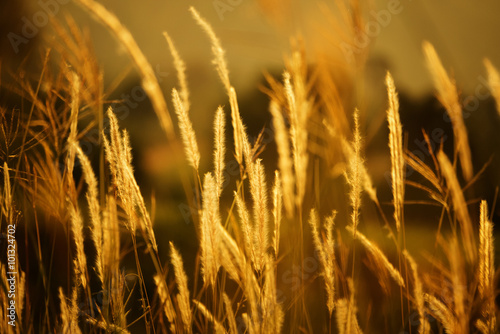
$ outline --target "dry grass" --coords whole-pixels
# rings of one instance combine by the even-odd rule
[[[349,299],[338,299],[336,302],[336,310],[337,326],[339,334],[347,334],[352,333],[357,334],[361,334],[362,332],[359,326],[357,318],[357,308],[355,303],[354,294],[355,293],[352,280],[348,280],[349,289],[350,295]]]
[[[214,144],[215,148],[214,153],[214,172],[216,180],[216,184],[218,185],[218,196],[220,197],[223,189],[224,181],[225,157],[226,152],[225,139],[225,114],[223,108],[219,107],[216,112],[214,123]]]
[[[219,232],[220,221],[217,185],[211,173],[206,173],[203,186],[203,205],[200,232],[200,244],[201,252],[200,259],[202,266],[202,274],[205,285],[213,285],[216,283],[216,278],[220,265],[219,245],[220,241]]]
[[[356,233],[359,222],[359,217],[361,205],[362,181],[362,169],[363,161],[361,157],[361,139],[359,121],[359,111],[355,109],[354,116],[354,136],[352,145],[353,149],[353,153],[348,162],[348,167],[345,176],[350,188],[349,196],[352,210],[351,217],[351,222],[350,222],[354,237],[356,237]]]
[[[160,121],[162,127],[169,139],[173,139],[175,137],[171,118],[169,114],[166,102],[153,69],[130,33],[120,22],[116,16],[110,12],[101,4],[92,0],[79,0],[78,2],[104,24],[111,31],[127,50],[135,64],[142,78],[144,91],[147,93],[153,105],[153,107]]]
[[[399,115],[399,103],[396,90],[393,79],[389,72],[386,74],[386,84],[388,92],[389,108],[387,111],[387,117],[390,131],[389,140],[389,144],[391,155],[391,165],[392,187],[394,206],[394,217],[397,229],[399,231],[403,221],[404,188],[404,167],[403,141],[402,127]]]
[[[179,121],[179,127],[181,135],[184,145],[188,161],[197,173],[199,169],[200,154],[198,149],[198,145],[196,140],[196,136],[191,123],[189,116],[185,107],[186,103],[180,98],[178,93],[175,87],[172,91],[172,99]]]
[[[322,268],[322,275],[325,281],[325,287],[327,294],[327,306],[331,317],[335,304],[335,249],[333,234],[333,230],[334,220],[336,213],[326,219],[326,241],[321,241],[318,225],[318,216],[316,211],[312,210],[309,220],[309,224],[311,225],[314,245],[318,253]]]
[[[293,217],[294,205],[293,191],[294,185],[294,178],[292,170],[293,165],[290,155],[290,147],[289,138],[282,113],[277,102],[271,100],[270,107],[270,111],[273,117],[273,122],[276,133],[275,136],[276,143],[279,155],[278,163],[283,191],[284,204],[288,218]]]
[[[47,52],[36,85],[20,77],[16,93],[32,105],[28,118],[9,116],[18,112],[1,107],[1,148],[3,183],[0,198],[2,234],[9,229],[23,230],[9,248],[25,247],[22,259],[15,257],[16,268],[0,263],[0,314],[7,320],[9,302],[9,271],[17,270],[16,328],[0,323],[1,333],[168,333],[361,333],[398,332],[435,333],[495,333],[497,329],[497,270],[495,265],[494,224],[487,210],[496,204],[477,200],[472,189],[480,175],[474,175],[467,130],[460,106],[457,84],[449,77],[432,45],[424,43],[424,51],[440,100],[452,121],[454,141],[453,160],[443,145],[435,151],[425,133],[430,152],[428,162],[405,150],[404,115],[392,76],[387,72],[388,109],[380,109],[381,120],[387,117],[389,129],[385,150],[390,184],[372,182],[383,177],[365,161],[366,115],[359,100],[360,109],[343,100],[342,87],[324,60],[311,67],[307,61],[316,55],[295,41],[281,78],[268,78],[269,109],[274,132],[275,162],[263,153],[262,137],[252,140],[239,109],[236,91],[232,85],[222,43],[213,28],[193,7],[190,14],[210,39],[214,65],[229,101],[234,146],[226,143],[226,120],[222,105],[213,114],[213,155],[200,152],[190,115],[190,93],[185,64],[168,33],[163,33],[172,55],[179,87],[172,90],[172,100],[188,164],[194,169],[193,177],[183,181],[187,196],[193,195],[198,205],[187,219],[192,237],[180,232],[163,236],[165,217],[175,226],[175,214],[168,210],[155,226],[155,198],[149,201],[134,173],[131,139],[111,107],[108,111],[107,93],[89,47],[77,47],[86,40],[69,18],[69,32],[56,22],[59,39],[54,43],[62,64],[59,73],[52,73],[47,60],[57,56]],[[90,0],[78,1],[104,23],[129,52],[169,143],[177,140],[163,95],[149,63],[126,28],[100,4]],[[418,240],[418,247],[407,248],[405,232],[414,221],[405,209],[408,204],[406,184],[423,191],[440,210],[440,216],[429,215],[430,235],[435,247]],[[351,30],[344,37],[355,37],[363,23],[359,2],[338,2],[342,19]],[[498,73],[487,60],[490,89],[498,104]],[[94,156],[84,151],[84,136],[97,128]],[[352,65],[344,64],[346,73],[361,71],[364,59],[361,53]],[[407,179],[405,163],[423,178]],[[393,231],[386,214],[393,214],[397,235]],[[240,170],[230,176],[226,173],[231,164]],[[427,196],[413,202],[429,205]],[[456,174],[459,160],[463,179]],[[381,201],[374,184],[382,189]],[[52,87],[40,94],[40,87]],[[230,153],[236,161],[226,160]]]
[[[190,295],[188,287],[188,280],[186,275],[184,271],[184,267],[182,259],[179,253],[172,243],[170,243],[171,255],[171,261],[174,267],[176,281],[179,291],[177,297],[177,301],[180,311],[181,317],[184,327],[185,331],[188,333],[192,333],[192,315],[190,305]]]
[[[490,90],[495,99],[498,113],[500,114],[500,76],[498,72],[498,71],[488,59],[484,59],[486,60],[484,62],[486,67],[488,75],[488,82]]]
[[[464,121],[457,88],[455,82],[449,77],[440,60],[433,46],[429,42],[424,42],[423,46],[425,52],[427,63],[435,83],[438,98],[445,108],[453,126],[455,143],[455,149],[459,155],[464,178],[468,181],[472,178],[473,174],[472,162],[467,130]]]
[[[488,216],[487,202],[483,200],[480,205],[480,225],[479,238],[480,242],[479,249],[479,270],[478,268],[479,284],[478,291],[483,303],[481,314],[482,319],[478,319],[476,325],[483,333],[491,333],[495,332],[497,327],[496,323],[495,302],[495,281],[494,283],[495,269],[494,254],[493,225]]]
[[[403,253],[410,265],[414,281],[413,283],[414,287],[414,302],[417,308],[418,313],[419,317],[419,323],[418,332],[419,334],[430,333],[430,325],[428,320],[426,317],[424,298],[423,289],[422,283],[419,277],[416,263],[412,256],[405,250]]]
[[[459,184],[455,173],[450,161],[444,153],[440,151],[437,156],[441,170],[446,180],[449,191],[450,191],[453,205],[457,218],[460,224],[462,239],[462,243],[466,251],[467,259],[472,262],[475,258],[477,254],[474,234],[472,228],[472,224],[468,210],[468,207],[461,188]]]
[[[404,288],[405,284],[404,281],[400,273],[390,262],[380,248],[373,243],[368,239],[361,233],[357,231],[351,226],[347,226],[347,230],[353,235],[353,237],[357,238],[374,258],[376,262],[376,264],[380,266],[380,271],[386,270],[396,283]]]

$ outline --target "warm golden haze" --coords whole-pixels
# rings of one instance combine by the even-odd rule
[[[197,91],[190,89],[192,77],[202,76],[184,56],[171,32],[164,32],[162,38],[177,86],[165,88],[162,80],[127,28],[104,5],[93,0],[76,1],[109,30],[123,48],[140,80],[122,100],[114,95],[128,71],[108,87],[87,35],[69,16],[65,22],[54,21],[55,38],[41,53],[39,73],[13,72],[14,84],[0,82],[8,97],[0,108],[0,150],[3,178],[0,194],[1,230],[6,239],[7,261],[0,262],[0,332],[5,333],[362,333],[497,333],[498,270],[495,264],[495,221],[498,217],[496,179],[486,178],[499,168],[498,156],[483,160],[487,146],[472,150],[488,132],[478,130],[476,116],[464,112],[460,87],[432,44],[423,41],[422,57],[435,84],[434,117],[414,137],[413,108],[387,67],[383,75],[371,77],[378,87],[368,94],[369,48],[361,48],[351,61],[310,48],[302,35],[290,39],[291,50],[280,70],[264,74],[260,98],[238,93],[221,38],[200,10],[190,7],[191,22],[207,40],[206,58],[211,58],[218,82],[225,95],[216,106],[206,103],[200,113]],[[357,1],[335,1],[339,12],[335,27],[348,29],[343,38],[357,39],[365,30],[364,5]],[[489,96],[480,103],[490,107],[488,122],[500,127],[500,82],[494,61],[484,60]],[[168,166],[154,177],[142,166],[151,138],[164,149],[149,161]],[[149,108],[156,119],[138,131],[129,125],[147,118]],[[369,99],[379,92],[384,108]],[[261,5],[270,13],[276,13],[277,5]],[[198,124],[208,120],[209,134]]]

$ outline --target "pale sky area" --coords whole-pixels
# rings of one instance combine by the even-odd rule
[[[266,18],[256,1],[245,0],[197,1],[168,1],[148,0],[140,1],[108,0],[101,2],[118,16],[124,25],[128,27],[151,62],[170,67],[168,51],[161,32],[167,30],[172,37],[190,69],[210,67],[210,48],[205,36],[188,13],[189,6],[195,6],[211,23],[219,36],[226,51],[234,85],[242,89],[248,88],[264,69],[283,68],[283,57],[289,50],[288,36],[300,31],[307,41],[322,44],[317,28],[328,29],[326,17],[320,9],[319,1],[291,1],[290,13],[283,11],[285,21],[278,26]],[[486,74],[482,62],[484,57],[490,58],[495,65],[500,66],[500,50],[497,34],[500,30],[500,2],[491,0],[478,2],[463,0],[445,0],[441,1],[421,0],[382,1],[376,0],[371,5],[375,14],[388,9],[394,2],[399,3],[398,13],[391,16],[388,24],[379,23],[379,29],[370,40],[371,55],[384,60],[395,77],[399,87],[416,96],[429,92],[430,77],[426,71],[421,50],[422,41],[427,40],[434,44],[446,68],[455,74],[459,86],[466,90],[472,90],[478,83],[478,76]],[[75,11],[78,22],[92,24],[97,52],[109,77],[129,61],[126,55],[116,57],[117,43],[110,43],[111,35],[89,19],[88,15],[79,9]],[[369,14],[366,22],[377,22],[373,15]],[[212,78],[213,72],[206,74]]]
[[[264,70],[279,73],[283,70],[283,57],[289,53],[289,37],[300,33],[306,42],[310,59],[314,60],[314,53],[308,50],[320,49],[327,53],[339,53],[339,44],[324,38],[325,33],[335,36],[324,9],[325,5],[335,12],[334,1],[296,0],[283,0],[270,2],[253,0],[145,0],[141,1],[121,0],[100,0],[102,4],[116,15],[131,32],[154,67],[158,66],[164,71],[174,74],[170,56],[162,32],[168,31],[186,62],[193,89],[206,94],[219,83],[211,62],[210,45],[205,35],[191,17],[188,8],[193,6],[212,24],[226,51],[233,84],[240,93],[254,89]],[[419,97],[432,91],[430,77],[425,67],[421,46],[424,39],[434,44],[446,68],[455,75],[459,87],[470,93],[480,83],[479,76],[486,77],[482,58],[489,57],[495,66],[500,67],[500,50],[497,34],[500,30],[500,2],[495,0],[476,2],[465,0],[372,0],[359,2],[366,6],[365,24],[371,24],[372,34],[368,38],[369,53],[376,63],[392,72],[399,89],[415,97]],[[104,27],[90,18],[89,14],[67,0],[52,0],[60,3],[59,19],[64,11],[71,13],[81,27],[89,25],[98,58],[103,67],[106,81],[111,82],[130,62],[129,57]],[[391,15],[386,22],[377,21],[373,14],[387,12],[392,7],[397,8],[397,13]],[[274,14],[264,13],[263,7],[268,7],[270,3],[284,3],[283,8],[274,8]],[[38,1],[30,0],[33,13],[42,10]],[[173,87],[170,82],[163,82],[164,89]],[[33,14],[27,14],[29,20]]]

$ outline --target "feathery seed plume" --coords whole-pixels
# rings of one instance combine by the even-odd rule
[[[440,60],[433,46],[428,42],[424,42],[423,46],[426,57],[427,64],[433,77],[437,92],[437,97],[445,108],[451,121],[453,128],[455,144],[455,149],[459,155],[464,178],[468,181],[472,179],[473,171],[472,162],[467,130],[465,126],[456,85],[454,81],[449,77]]]
[[[355,303],[354,294],[355,293],[353,283],[351,278],[349,278],[348,283],[350,294],[349,300],[345,299],[345,298],[337,300],[336,305],[336,311],[337,325],[339,334],[363,334],[359,326],[356,315],[357,311],[357,308]]]
[[[225,58],[225,52],[218,38],[210,24],[204,19],[194,7],[190,7],[189,9],[193,17],[198,24],[204,31],[208,36],[212,44],[212,53],[214,54],[214,58],[213,62],[216,67],[217,71],[222,82],[229,96],[229,91],[231,86],[229,78],[229,73],[227,65]]]
[[[447,334],[457,333],[456,319],[450,309],[436,297],[425,293],[424,297],[426,301],[429,305],[429,307],[433,314],[436,318],[443,326]]]
[[[419,321],[418,334],[425,334],[430,333],[430,325],[427,318],[425,314],[424,295],[421,281],[418,275],[417,265],[413,258],[407,250],[403,250],[403,254],[406,258],[410,264],[410,265],[414,279],[414,294],[415,302],[419,316],[420,317]]]
[[[180,90],[179,94],[182,100],[183,106],[187,112],[190,108],[189,95],[189,91],[187,83],[186,74],[186,67],[184,62],[180,56],[173,42],[167,32],[162,32],[168,44],[177,74],[178,82]]]
[[[283,200],[287,217],[290,218],[293,216],[294,204],[294,177],[292,160],[290,154],[290,144],[288,134],[283,116],[278,104],[276,101],[272,100],[270,104],[270,111],[273,117],[273,123],[275,130],[275,138],[279,157],[278,162],[283,190]]]
[[[174,87],[172,93],[172,101],[174,105],[176,113],[178,117],[179,121],[179,127],[181,135],[184,145],[186,153],[187,158],[191,166],[197,171],[199,170],[200,152],[199,154],[198,146],[195,133],[190,120],[187,109],[185,109],[184,104],[181,100],[177,91]]]
[[[280,238],[280,233],[282,214],[282,208],[283,196],[281,182],[280,174],[277,169],[275,172],[275,180],[273,188],[273,206],[274,228],[273,245],[275,257],[278,257]]]
[[[179,292],[177,296],[177,300],[179,307],[181,315],[181,319],[184,325],[184,330],[188,333],[192,333],[192,316],[190,306],[190,295],[187,281],[188,281],[186,273],[185,274],[182,258],[177,250],[174,246],[172,242],[170,242],[171,256],[171,260],[174,267],[175,277]]]
[[[214,123],[214,131],[215,135],[214,142],[215,147],[214,154],[214,173],[216,181],[218,188],[218,196],[220,197],[222,192],[224,181],[225,155],[226,150],[225,143],[225,114],[223,109],[220,105],[216,112]]]
[[[217,334],[225,334],[226,332],[223,326],[220,322],[216,320],[212,313],[200,302],[196,300],[192,300],[195,305],[200,311],[209,321],[213,323],[214,327],[214,332]]]
[[[403,218],[404,190],[404,159],[402,137],[402,127],[399,115],[399,102],[393,79],[389,72],[387,72],[386,79],[386,83],[389,100],[389,108],[387,111],[387,117],[389,125],[390,134],[389,135],[389,143],[391,155],[391,166],[392,186],[394,205],[394,214],[397,230],[399,231]]]
[[[253,231],[252,225],[250,221],[250,215],[246,205],[244,201],[242,200],[240,195],[235,191],[234,194],[238,211],[239,216],[241,221],[243,237],[246,255],[249,256],[252,262],[256,262],[256,256],[254,246],[252,239]]]
[[[81,334],[81,330],[78,326],[78,309],[76,305],[76,289],[73,290],[71,305],[68,305],[66,297],[61,287],[59,287],[59,295],[61,312],[62,328],[62,333],[70,333]]]
[[[236,318],[229,297],[225,294],[227,293],[223,293],[223,299],[227,318],[229,326],[229,333],[232,334],[237,334],[238,332],[238,326],[237,328]]]
[[[102,265],[101,267],[103,255],[102,250],[103,242],[102,244],[103,234],[100,213],[100,207],[98,197],[98,183],[89,161],[87,157],[76,143],[73,143],[76,153],[80,161],[85,179],[88,187],[87,193],[86,195],[90,214],[92,238],[97,251],[96,260],[96,264],[98,275],[102,283],[104,283],[103,279],[104,275]]]
[[[356,232],[359,221],[359,212],[361,205],[362,182],[361,178],[361,167],[363,163],[361,156],[361,138],[359,126],[359,111],[355,108],[354,117],[354,132],[353,147],[354,153],[348,162],[348,170],[346,174],[346,178],[351,190],[349,195],[352,209],[351,218],[351,227],[352,227],[354,236],[356,236]]]

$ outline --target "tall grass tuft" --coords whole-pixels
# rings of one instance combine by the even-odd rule
[[[190,109],[189,94],[188,84],[186,76],[186,67],[184,62],[180,56],[179,53],[170,37],[167,32],[162,32],[165,38],[169,47],[173,61],[177,74],[178,82],[180,89],[180,93],[179,93],[183,106],[184,110],[188,111]]]
[[[216,278],[220,265],[219,245],[220,241],[219,231],[220,219],[217,185],[211,173],[206,173],[203,186],[203,204],[200,231],[200,242],[201,254],[200,258],[202,266],[202,275],[205,284],[213,286],[216,282]]]
[[[97,2],[92,0],[78,0],[78,3],[91,13],[107,27],[116,37],[127,50],[141,76],[144,90],[149,97],[153,105],[154,110],[159,118],[161,126],[170,140],[175,138],[172,121],[168,111],[167,105],[154,71],[147,59],[137,44],[129,30],[125,28],[114,14],[107,10],[104,6]]]
[[[430,324],[426,316],[425,306],[424,301],[424,296],[422,283],[419,277],[417,264],[413,258],[407,250],[404,250],[403,253],[410,265],[414,281],[413,283],[414,287],[413,291],[414,297],[414,302],[418,312],[419,318],[419,326],[417,330],[419,334],[425,334],[430,333]]]
[[[214,123],[214,147],[215,145],[214,154],[214,173],[218,187],[218,195],[220,198],[224,185],[224,179],[225,157],[226,152],[225,139],[225,114],[223,108],[219,107],[216,112]]]
[[[179,122],[179,126],[182,139],[185,147],[186,155],[190,165],[198,172],[199,168],[200,155],[197,142],[195,133],[193,129],[192,124],[189,118],[187,109],[185,108],[186,102],[181,99],[175,87],[172,91],[172,99]]]

